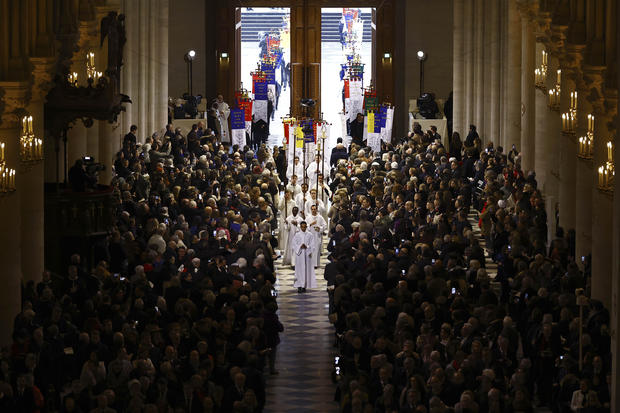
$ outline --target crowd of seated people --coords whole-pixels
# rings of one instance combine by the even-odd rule
[[[115,162],[115,177],[112,183],[118,201],[115,224],[104,246],[95,250],[94,266],[87,268],[84,257],[74,254],[65,273],[44,275],[42,281],[26,285],[23,296],[23,310],[14,320],[13,345],[0,356],[0,412],[262,412],[265,402],[265,374],[275,374],[275,355],[282,327],[276,312],[273,230],[277,224],[276,216],[280,181],[271,152],[263,146],[256,154],[246,148],[221,146],[214,135],[196,126],[187,138],[167,127],[166,135],[149,137],[142,146],[135,141],[136,127],[127,136]]]
[[[349,161],[339,160],[330,185],[334,195],[330,212],[329,262],[324,271],[330,288],[330,320],[335,324],[338,355],[335,364],[336,397],[342,412],[459,413],[532,412],[543,406],[555,412],[609,412],[610,356],[609,312],[598,301],[586,299],[589,290],[588,259],[584,257],[585,273],[575,263],[574,244],[560,232],[547,249],[547,218],[543,200],[533,173],[524,174],[516,148],[506,153],[492,145],[483,148],[474,126],[464,144],[457,135],[449,147],[459,149],[456,154],[421,131],[393,144],[383,145],[381,154],[372,154],[369,148],[353,147]],[[581,353],[579,343],[579,304],[584,311]],[[477,225],[489,251],[484,251],[474,230]],[[475,208],[481,213],[477,222],[467,219]],[[498,267],[491,274],[487,259],[492,259]]]

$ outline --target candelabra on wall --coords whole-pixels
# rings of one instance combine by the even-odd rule
[[[547,60],[548,54],[543,49],[542,54],[542,62],[539,68],[535,68],[535,87],[544,91],[546,91],[546,87],[545,84],[547,76],[547,71],[548,67],[547,64]]]
[[[8,169],[5,157],[5,143],[1,141],[0,146],[0,196],[8,195],[12,193],[16,190],[15,181],[15,176],[16,172],[15,169],[9,168]]]
[[[573,135],[575,132],[577,125],[577,92],[570,92],[570,99],[569,110],[562,114],[562,133],[567,134]]]
[[[561,70],[558,68],[557,73],[556,83],[554,88],[548,91],[549,96],[549,100],[548,105],[551,110],[558,111],[560,110],[561,83]]]
[[[589,114],[587,115],[588,125],[586,135],[579,138],[579,142],[578,157],[584,159],[589,160],[593,159],[594,132],[594,115]]]
[[[20,139],[20,162],[27,164],[31,164],[41,162],[43,159],[43,140],[36,137],[33,131],[33,116],[24,116],[22,119],[22,133]]]
[[[606,145],[607,149],[607,162],[598,168],[598,189],[603,192],[609,193],[613,193],[613,187],[615,172],[615,167],[613,157],[613,143],[609,140]]]
[[[92,52],[88,52],[86,55],[86,67],[87,85],[97,84],[97,83],[103,76],[102,72],[96,70],[95,61],[95,54]],[[71,86],[78,87],[78,72],[72,72],[68,74],[68,81]]]

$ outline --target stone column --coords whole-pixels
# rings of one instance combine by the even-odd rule
[[[617,274],[612,274],[612,265],[613,255],[611,247],[613,238],[612,229],[612,215],[613,211],[612,194],[600,191],[596,186],[598,175],[593,176],[593,187],[592,204],[596,207],[592,208],[593,235],[592,242],[592,266],[591,297],[602,301],[606,307],[610,308],[612,297],[612,279],[616,278]],[[612,136],[607,126],[611,119],[606,112],[604,116],[600,116],[600,122],[596,125],[597,129],[600,125],[601,133],[596,134],[594,160],[595,172],[597,172],[598,166],[603,164],[607,159],[606,143]]]
[[[24,282],[30,281],[39,282],[44,268],[44,161],[30,165],[23,165],[20,169],[20,189],[19,193],[21,214],[21,238],[23,249],[26,253],[27,259],[20,260]],[[33,118],[33,130],[37,138],[45,140],[44,121],[44,99],[52,85],[51,82],[53,62],[52,58],[30,58],[33,65],[34,86],[32,93],[32,99],[28,107],[28,112]]]
[[[507,59],[504,66],[505,82],[505,90],[503,104],[503,113],[504,131],[501,140],[502,146],[506,148],[513,144],[520,146],[521,110],[521,26],[519,13],[517,9],[517,5],[515,1],[507,1],[507,20],[506,24],[507,36]]]
[[[491,67],[490,88],[491,88],[490,99],[490,108],[489,112],[491,120],[490,138],[497,144],[500,138],[501,110],[500,87],[500,73],[501,63],[500,58],[501,42],[499,41],[500,23],[500,5],[498,1],[491,0],[489,5],[491,16],[489,24],[490,31],[494,41],[490,44],[491,51],[489,63]]]
[[[485,89],[484,80],[484,71],[485,67],[484,56],[484,0],[476,0],[475,7],[475,19],[476,23],[474,27],[474,45],[475,50],[474,77],[474,122],[480,130],[481,137],[485,142],[489,140],[489,131],[484,129],[484,93]]]
[[[99,159],[99,122],[95,122],[90,128],[86,128],[86,155],[93,157],[98,163]]]
[[[596,168],[594,168],[591,160],[579,159],[576,166],[576,192],[578,195],[576,198],[575,224],[576,238],[575,252],[577,264],[583,269],[582,257],[588,256],[592,250],[592,192],[593,178],[596,174]]]
[[[21,173],[20,174],[19,139],[21,128],[21,119],[28,104],[28,92],[30,88],[28,82],[0,82],[0,93],[4,92],[3,101],[5,107],[0,119],[0,141],[5,143],[5,158],[7,162],[7,167],[17,170],[15,180],[17,191],[4,196],[0,195],[0,225],[0,262],[2,266],[0,273],[0,282],[2,286],[0,290],[0,344],[4,346],[11,344],[14,318],[19,312],[21,308],[21,293],[22,271],[21,265],[22,255],[21,224],[20,191],[24,191]]]
[[[521,160],[522,170],[526,173],[530,170],[534,169],[535,159],[535,88],[534,84],[535,54],[536,51],[534,29],[533,25],[530,21],[530,13],[533,11],[528,7],[522,7],[521,10],[521,74],[521,99],[523,107],[523,115],[521,119],[521,134],[520,138]]]
[[[72,127],[67,132],[67,170],[69,170],[74,164],[77,159],[84,157],[87,153],[87,129],[79,118],[74,123]]]
[[[453,9],[453,40],[454,44],[453,77],[453,131],[459,132],[459,134],[464,134],[466,130],[464,118],[464,102],[465,98],[464,81],[464,25],[463,20],[464,0],[454,0]]]
[[[470,0],[464,2],[464,34],[463,38],[464,62],[464,80],[465,86],[464,107],[465,111],[464,113],[465,131],[460,133],[466,135],[467,125],[473,122],[473,115],[474,73],[473,39],[473,25],[472,23],[474,14],[473,10],[474,6],[474,2]]]
[[[120,150],[119,139],[119,133],[118,124],[113,124],[106,121],[99,121],[99,162],[105,165],[105,170],[99,173],[99,184],[109,185],[113,176],[112,168],[115,151]]]
[[[577,151],[576,138],[574,133],[566,133],[562,132],[559,139],[560,171],[560,195],[559,199],[560,205],[560,226],[564,229],[565,233],[575,228],[576,188],[576,157]],[[576,89],[574,80],[570,79],[568,71],[564,69],[563,73],[561,105],[561,112],[564,113],[568,112],[569,106],[570,93]]]
[[[163,130],[168,119],[167,101],[168,97],[168,0],[155,0],[145,1],[121,0],[121,10],[126,16],[127,37],[128,41],[125,46],[125,62],[121,75],[121,92],[129,95],[134,103],[127,106],[127,111],[122,117],[123,130],[128,131],[130,125],[135,123],[138,127],[138,141],[143,142],[145,137],[150,135],[154,132]]]
[[[548,186],[549,174],[550,171],[549,166],[550,162],[549,158],[553,153],[553,149],[551,146],[552,141],[549,137],[548,130],[548,122],[547,117],[549,116],[547,104],[547,97],[544,90],[536,90],[535,95],[535,111],[534,115],[535,119],[535,170],[539,188],[545,193]]]

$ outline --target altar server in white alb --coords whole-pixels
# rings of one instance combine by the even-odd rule
[[[222,95],[218,95],[217,100],[217,111],[218,119],[220,123],[221,127],[220,131],[221,133],[221,139],[222,143],[231,143],[230,131],[229,130],[228,119],[230,115],[230,108],[228,104],[224,100]]]
[[[323,234],[327,226],[325,221],[322,216],[318,214],[317,205],[313,205],[311,208],[311,213],[306,219],[309,223],[310,228],[311,232],[314,236],[315,240],[314,249],[315,253],[314,264],[314,268],[318,267],[322,248]]]
[[[312,206],[318,205],[318,213],[323,216],[323,213],[325,209],[325,205],[322,201],[317,199],[317,193],[316,188],[311,188],[309,192],[310,192],[310,197],[306,201],[304,207],[304,213],[306,218],[310,216],[312,211]]]
[[[296,233],[299,232],[299,224],[304,220],[299,213],[298,207],[294,206],[292,209],[292,214],[287,217],[285,221],[284,231],[286,232],[287,236],[286,247],[282,249],[284,249],[283,265],[290,265],[295,266],[295,255],[292,251],[292,242]]]
[[[298,293],[306,292],[306,288],[316,288],[316,278],[314,264],[315,259],[314,254],[315,236],[309,231],[307,231],[307,223],[303,220],[300,225],[300,230],[295,235],[292,241],[291,249],[295,257],[295,278],[294,287],[298,288]]]
[[[293,207],[295,206],[291,196],[291,192],[287,190],[282,198],[279,200],[278,209],[280,212],[280,216],[278,224],[279,231],[278,236],[278,245],[280,250],[280,254],[284,256],[286,252],[288,244],[288,239],[289,231],[287,225],[286,219],[292,214]]]

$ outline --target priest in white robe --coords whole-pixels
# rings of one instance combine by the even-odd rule
[[[292,194],[293,200],[295,196],[301,192],[301,186],[297,183],[298,179],[297,175],[295,174],[293,175],[292,175],[287,185],[286,186],[286,191],[288,191],[292,193]]]
[[[322,216],[318,212],[317,205],[313,205],[311,208],[311,213],[306,219],[310,226],[311,232],[314,236],[314,254],[315,256],[313,260],[314,266],[316,269],[319,265],[323,241],[323,233],[327,226],[325,221]]]
[[[228,123],[228,119],[230,115],[230,108],[228,104],[223,100],[223,95],[218,95],[217,100],[217,111],[218,119],[220,124],[221,142],[231,144],[231,138]]]
[[[310,189],[316,186],[318,175],[321,171],[321,156],[316,154],[315,160],[308,165],[306,169],[306,173],[309,181]]]
[[[311,210],[312,206],[318,205],[318,211],[320,215],[324,215],[325,206],[323,202],[317,198],[317,192],[315,188],[311,188],[309,192],[310,192],[310,197],[306,201],[304,205],[304,212],[306,217],[310,216],[312,211]]]
[[[290,265],[295,266],[295,255],[292,251],[292,242],[295,235],[299,230],[300,225],[303,219],[299,213],[299,210],[295,205],[292,209],[292,213],[286,218],[285,223],[285,230],[287,233],[287,244],[284,255],[283,260],[283,265]]]
[[[300,225],[300,231],[296,233],[292,241],[292,252],[296,258],[294,287],[298,288],[298,293],[305,292],[307,288],[316,288],[316,278],[314,264],[314,249],[315,239],[311,232],[307,230],[307,224],[303,220]]]
[[[310,194],[308,191],[308,186],[305,182],[301,186],[301,192],[295,196],[295,203],[299,210],[304,216],[305,214],[305,204],[308,199],[310,199]]]
[[[289,230],[287,229],[286,220],[288,216],[292,214],[293,207],[295,206],[291,196],[291,192],[287,190],[282,198],[279,200],[278,209],[280,211],[278,225],[278,245],[280,250],[280,254],[284,256],[286,252],[288,244],[288,234]]]
[[[298,176],[302,176],[304,175],[303,166],[298,156],[295,156],[293,162],[289,161],[287,167],[286,177],[290,180],[293,174],[294,174]]]

